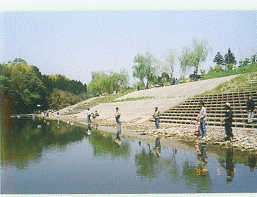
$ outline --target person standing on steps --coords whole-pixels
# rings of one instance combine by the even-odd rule
[[[155,106],[155,112],[153,116],[155,119],[156,130],[157,129],[161,128],[160,127],[160,113],[157,106],[156,108]]]
[[[248,119],[248,124],[252,124],[253,123],[253,119],[255,107],[255,104],[251,96],[249,96],[248,100],[246,106],[247,104]]]
[[[225,106],[225,118],[224,116],[221,120],[221,122],[225,122],[225,135],[226,133],[225,141],[229,140],[230,138],[230,141],[233,137],[232,128],[233,117],[233,113],[231,107],[229,103],[226,103]]]
[[[198,121],[200,121],[200,126],[201,136],[202,138],[206,138],[207,134],[206,133],[206,124],[205,124],[207,117],[206,108],[204,106],[204,102],[202,101],[200,101],[200,105],[201,109],[197,118]]]
[[[115,119],[117,124],[117,134],[115,142],[119,144],[121,143],[120,134],[121,136],[121,119],[120,121],[121,112],[120,112],[118,107],[116,107]]]

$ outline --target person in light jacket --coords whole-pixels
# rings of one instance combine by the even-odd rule
[[[202,101],[200,101],[200,105],[201,109],[197,118],[198,121],[200,121],[200,125],[201,137],[203,138],[207,136],[206,129],[206,121],[207,117],[206,108],[204,106],[204,102]]]

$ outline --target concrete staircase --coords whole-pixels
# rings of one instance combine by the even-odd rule
[[[257,105],[257,91],[250,91],[248,92],[241,92],[221,94],[206,95],[201,97],[195,97],[191,98],[180,104],[168,110],[161,114],[160,118],[160,122],[163,123],[188,124],[193,124],[200,110],[199,101],[202,100],[205,104],[207,112],[207,118],[206,125],[211,126],[223,126],[223,123],[220,122],[220,120],[224,115],[225,111],[224,108],[226,102],[229,102],[233,110],[234,115],[233,120],[234,118],[233,127],[250,128],[257,128],[256,115],[254,118],[255,124],[247,124],[247,118],[246,103],[250,94]]]

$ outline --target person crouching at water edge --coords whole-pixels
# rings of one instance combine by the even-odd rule
[[[115,118],[117,125],[117,134],[116,138],[118,138],[114,141],[119,144],[121,143],[120,134],[121,136],[121,119],[120,121],[121,112],[120,112],[118,107],[116,107],[116,111]]]
[[[207,136],[206,131],[206,127],[205,123],[207,118],[206,107],[205,109],[203,101],[200,101],[200,105],[201,109],[197,118],[198,121],[200,121],[200,129],[202,138],[203,138]]]
[[[93,117],[94,120],[98,115],[99,117],[99,112],[98,114],[97,110],[95,110],[95,115],[94,113],[92,117]],[[95,128],[98,129],[98,125],[96,121],[94,121]]]
[[[157,106],[156,108],[155,106],[155,112],[153,116],[155,119],[156,130],[157,129],[161,128],[160,127],[160,113]]]
[[[221,120],[221,122],[225,122],[225,131],[226,137],[224,139],[225,141],[230,140],[233,138],[232,127],[233,117],[233,113],[229,103],[226,103],[225,106],[225,118],[224,116]]]

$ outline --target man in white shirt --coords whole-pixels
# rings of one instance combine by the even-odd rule
[[[198,121],[200,121],[200,126],[201,134],[202,138],[207,136],[206,131],[206,127],[205,123],[207,118],[206,107],[205,109],[203,101],[200,101],[200,105],[201,109],[197,118]]]

